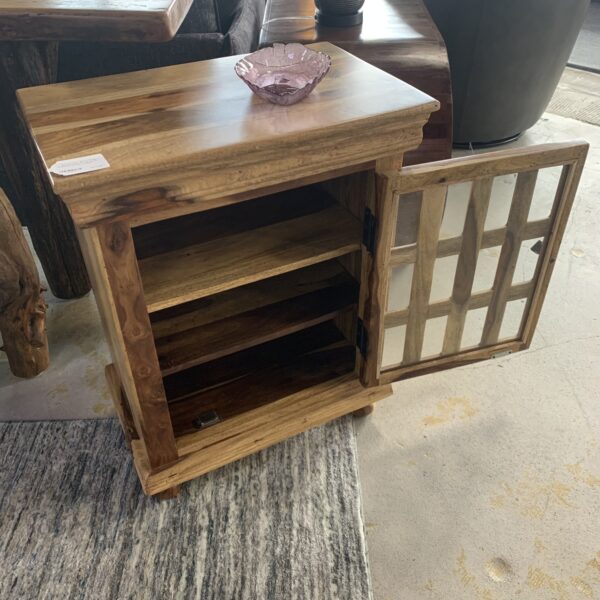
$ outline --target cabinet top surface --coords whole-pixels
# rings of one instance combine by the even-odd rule
[[[165,41],[172,38],[189,10],[192,0],[135,0],[131,1],[117,0],[0,0],[0,40],[55,40],[150,41]]]
[[[18,92],[19,99],[47,169],[59,160],[103,154],[111,168],[67,177],[52,175],[54,188],[67,204],[105,184],[125,194],[142,188],[144,178],[150,175],[158,181],[160,172],[168,179],[195,170],[200,178],[209,173],[209,166],[217,163],[222,172],[239,167],[239,178],[244,177],[253,160],[263,163],[313,153],[318,155],[321,141],[335,141],[348,155],[348,164],[361,162],[356,153],[373,151],[372,146],[386,132],[390,135],[411,123],[426,121],[430,113],[440,106],[435,99],[328,43],[319,43],[311,47],[327,52],[333,60],[330,72],[306,100],[288,107],[274,105],[257,98],[235,74],[233,68],[239,56],[92,79],[23,89]],[[328,156],[321,156],[318,161],[322,168]],[[357,126],[368,132],[357,135]]]

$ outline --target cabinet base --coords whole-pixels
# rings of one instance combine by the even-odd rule
[[[373,412],[375,407],[374,404],[371,404],[353,412],[353,416],[361,418],[371,415]]]
[[[178,497],[181,491],[181,485],[176,485],[159,493],[156,495],[159,500],[170,500]]]
[[[178,461],[158,469],[150,469],[142,439],[132,439],[131,444],[135,466],[144,491],[148,496],[167,492],[166,497],[174,497],[172,490],[183,483],[282,441],[309,429],[323,424],[341,416],[372,407],[373,403],[391,395],[391,385],[369,388],[364,388],[354,374],[348,374],[302,391],[221,422],[204,430],[178,437],[176,441],[179,457]]]

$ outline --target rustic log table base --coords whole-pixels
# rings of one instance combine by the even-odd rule
[[[3,341],[3,349],[7,355],[10,368],[14,375],[26,378],[35,376],[45,370],[49,363],[49,354],[45,323],[46,307],[36,266],[16,214],[0,188],[0,331]]]

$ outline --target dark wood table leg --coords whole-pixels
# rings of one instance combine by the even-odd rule
[[[90,290],[89,281],[71,218],[65,206],[54,194],[37,159],[37,153],[31,140],[16,99],[15,89],[50,83],[56,80],[58,45],[54,42],[0,42],[0,146],[0,160],[10,185],[11,202],[16,205],[17,212],[28,227],[34,247],[42,265],[48,283],[55,296],[66,299],[82,296]]]

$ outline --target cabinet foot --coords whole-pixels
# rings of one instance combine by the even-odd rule
[[[353,412],[352,414],[357,417],[365,417],[371,414],[374,410],[374,404],[371,404],[364,407]]]
[[[156,497],[160,500],[168,500],[176,498],[180,494],[181,490],[181,485],[177,485],[172,487],[157,494]]]

